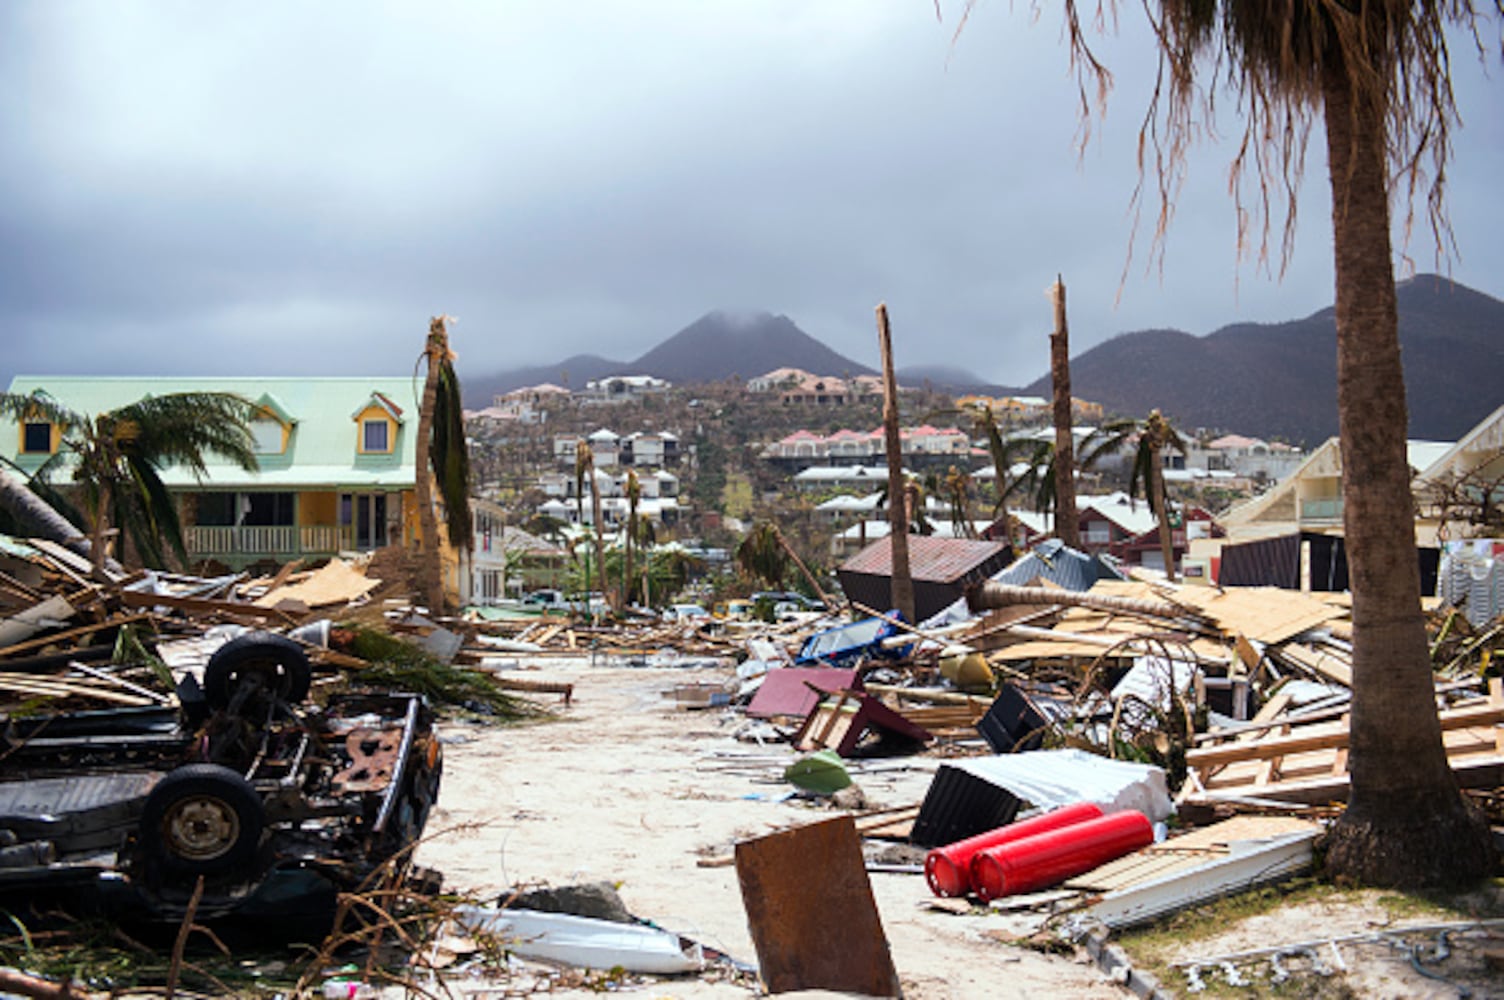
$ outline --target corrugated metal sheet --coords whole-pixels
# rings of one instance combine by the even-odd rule
[[[978,571],[980,567],[1007,554],[1010,548],[1006,543],[919,535],[910,535],[908,539],[910,572],[916,582],[921,580],[942,583],[954,583]],[[891,546],[888,537],[873,543],[846,561],[840,569],[844,572],[890,577],[892,573]]]
[[[913,843],[927,847],[943,846],[1011,823],[1021,807],[1019,798],[997,784],[943,763],[933,778],[911,830],[910,839]]]
[[[1101,558],[1069,548],[1058,539],[1050,539],[1038,545],[1031,551],[991,578],[995,582],[1018,586],[1028,586],[1036,580],[1045,580],[1074,592],[1088,591],[1100,579],[1125,579],[1125,577]]]
[[[910,565],[914,586],[916,618],[924,621],[961,598],[966,585],[983,580],[1003,568],[1011,557],[1011,548],[1006,543],[914,535],[909,537]],[[890,605],[892,567],[890,540],[885,536],[850,558],[838,571],[838,577],[848,598],[873,609],[885,611]]]

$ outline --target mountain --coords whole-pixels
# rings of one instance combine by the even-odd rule
[[[462,385],[464,407],[478,409],[491,405],[495,396],[526,386],[550,383],[576,389],[583,387],[588,381],[609,375],[626,373],[623,364],[593,355],[576,355],[556,364],[509,370],[488,376],[465,376]]]
[[[1022,391],[993,384],[964,369],[940,365],[916,365],[897,369],[895,376],[901,386],[928,386],[934,390],[952,392],[958,394],[979,394],[997,396],[1020,395]]]
[[[1314,445],[1337,433],[1334,310],[1328,307],[1302,319],[1273,324],[1233,324],[1200,338],[1179,330],[1155,329],[1124,333],[1072,358],[1072,386],[1077,397],[1102,403],[1110,413],[1139,417],[1158,406],[1182,428],[1206,427]],[[1396,285],[1412,439],[1457,440],[1504,399],[1504,302],[1436,275],[1421,275]],[[873,370],[833,351],[781,314],[710,312],[633,361],[619,362],[583,354],[562,362],[464,380],[466,406],[486,407],[496,394],[545,381],[581,388],[587,381],[615,374],[649,374],[682,383],[746,379],[780,367],[796,367],[821,375],[871,374]],[[902,368],[899,383],[964,393],[1051,396],[1048,373],[1020,390],[984,384],[964,370],[935,366]]]
[[[1200,338],[1177,330],[1155,329],[1122,334],[1073,358],[1070,369],[1074,395],[1102,403],[1109,412],[1139,417],[1158,406],[1182,428],[1212,427],[1313,445],[1337,433],[1334,309],[1328,307],[1302,319],[1275,324],[1235,324]],[[1434,275],[1419,275],[1397,285],[1400,334],[1412,438],[1454,441],[1500,404],[1504,382],[1504,302]],[[1050,380],[1047,374],[1024,388],[1024,394],[1050,396]]]
[[[477,408],[489,405],[495,395],[544,381],[562,385],[561,372],[567,372],[569,388],[581,388],[587,381],[611,375],[642,374],[657,376],[675,383],[713,382],[735,377],[743,381],[780,367],[795,367],[817,374],[843,376],[874,373],[872,369],[839,354],[806,333],[785,316],[761,312],[747,314],[713,310],[633,361],[615,362],[592,355],[578,355],[558,364],[511,370],[487,377],[467,378],[463,388],[466,407]]]
[[[652,374],[677,382],[719,381],[735,375],[744,381],[779,367],[794,367],[816,374],[842,376],[873,373],[872,369],[844,357],[803,331],[785,316],[766,313],[740,314],[718,311],[706,314],[631,363],[634,372]]]

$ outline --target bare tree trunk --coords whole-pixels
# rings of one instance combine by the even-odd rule
[[[898,394],[892,352],[890,327],[885,303],[876,307],[879,342],[884,382],[884,424],[888,477],[888,510],[890,523],[891,581],[891,599],[893,608],[899,611],[909,623],[914,623],[915,605],[909,558],[907,495],[903,476]]]
[[[1158,444],[1151,444],[1149,473],[1151,480],[1149,485],[1152,492],[1154,508],[1157,514],[1158,535],[1167,578],[1171,582],[1175,582],[1177,577],[1175,565],[1173,539],[1169,519],[1164,481],[1161,466],[1161,452]]]
[[[1469,883],[1492,870],[1492,848],[1487,824],[1466,805],[1445,756],[1435,707],[1434,680],[1423,623],[1406,443],[1407,417],[1392,266],[1385,111],[1380,101],[1356,98],[1348,67],[1333,57],[1323,69],[1323,97],[1333,198],[1339,419],[1346,546],[1353,606],[1353,668],[1349,805],[1330,834],[1326,862],[1330,873],[1364,883],[1401,888]]]
[[[1059,276],[1050,291],[1054,310],[1054,330],[1051,335],[1051,373],[1053,396],[1053,416],[1055,428],[1055,455],[1054,459],[1056,499],[1054,520],[1056,536],[1070,548],[1080,549],[1079,520],[1076,503],[1072,397],[1070,379],[1069,346],[1065,287]]]
[[[55,511],[48,503],[30,489],[23,480],[4,467],[0,467],[0,503],[19,523],[24,532],[59,543],[77,554],[92,559],[93,546],[89,537]],[[106,562],[113,570],[120,567],[108,558]]]
[[[94,512],[94,517],[91,534],[91,555],[92,573],[97,578],[103,578],[105,564],[108,557],[107,543],[109,519],[108,513],[113,500],[112,491],[107,479],[100,477],[98,507]]]
[[[593,543],[597,567],[597,574],[607,606],[614,612],[617,608],[617,603],[613,598],[613,589],[607,577],[605,565],[601,498],[594,468],[592,464],[590,479],[593,527]],[[586,610],[589,611],[589,596],[587,592],[586,599]]]
[[[415,482],[420,532],[420,589],[431,614],[440,615],[444,613],[444,596],[442,562],[437,518],[433,508],[431,453],[433,418],[441,366],[447,354],[447,335],[444,316],[432,318],[425,350],[427,369],[417,428]]]
[[[828,610],[835,610],[836,605],[823,590],[816,579],[782,533],[776,524],[772,524],[773,530],[779,543],[814,591],[819,600],[824,604]]]

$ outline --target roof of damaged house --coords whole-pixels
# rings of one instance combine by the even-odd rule
[[[96,414],[133,403],[146,396],[182,392],[228,392],[253,400],[275,399],[272,417],[287,429],[284,450],[259,452],[260,470],[249,473],[215,455],[206,454],[207,475],[201,482],[188,469],[174,466],[163,470],[162,481],[172,488],[205,488],[412,487],[415,482],[416,415],[421,384],[409,376],[345,377],[232,377],[16,376],[8,391],[25,396],[42,389],[60,404],[79,413]],[[374,404],[394,422],[391,451],[361,453],[359,415]],[[0,420],[0,454],[27,469],[41,462],[46,455],[17,455],[20,445],[13,420]]]
[[[983,567],[1008,558],[1010,548],[1006,543],[910,534],[908,541],[911,576],[916,580],[952,583],[977,572]],[[891,546],[886,536],[850,558],[840,568],[841,573],[856,573],[880,576],[892,576]]]

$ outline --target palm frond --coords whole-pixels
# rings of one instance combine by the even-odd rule
[[[218,392],[187,392],[151,396],[112,411],[100,418],[101,430],[108,430],[122,452],[134,453],[154,466],[182,465],[201,478],[207,473],[205,457],[212,454],[225,458],[246,471],[255,471],[259,466],[249,424],[259,410],[255,404],[235,394]]]
[[[470,480],[469,459],[464,428],[460,383],[451,363],[446,360],[440,365],[433,419],[432,444],[429,455],[435,480],[438,484],[445,511],[446,531],[451,545],[462,551],[468,551],[473,541],[473,520],[470,507]]]
[[[84,417],[59,403],[41,388],[29,394],[0,393],[0,415],[19,422],[46,420],[64,430],[77,426],[86,421]]]

